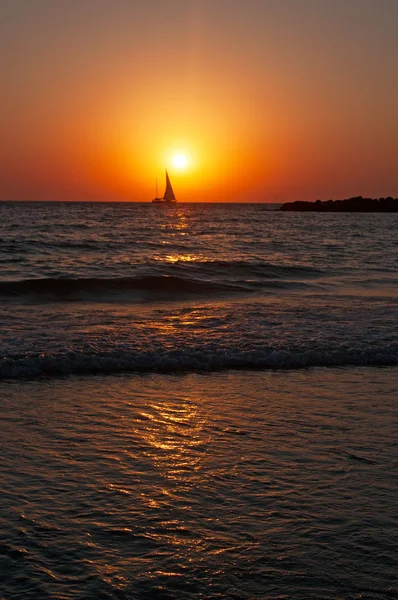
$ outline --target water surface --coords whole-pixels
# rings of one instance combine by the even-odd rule
[[[377,600],[397,597],[397,432],[398,344],[397,214],[319,214],[272,212],[259,205],[181,205],[0,203],[0,536],[0,598],[14,599],[208,599]]]
[[[398,487],[396,368],[358,368],[281,372],[227,372],[215,374],[87,376],[3,382],[1,443],[0,565],[4,598],[138,598],[331,599],[378,600],[397,597]]]
[[[397,214],[315,214],[271,212],[260,205],[181,205],[166,207],[147,204],[91,204],[1,203],[0,208],[0,338],[3,360],[0,366],[0,377],[19,377],[44,374],[97,372],[197,370],[342,365],[396,365],[398,361],[397,326]]]

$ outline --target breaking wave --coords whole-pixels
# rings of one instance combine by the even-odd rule
[[[155,351],[137,351],[124,349],[101,352],[74,352],[70,351],[63,353],[5,357],[0,362],[0,379],[83,374],[102,374],[128,372],[147,373],[212,372],[226,370],[296,369],[314,367],[377,366],[398,366],[398,341],[375,348],[363,347],[353,347],[349,349],[337,346],[329,349],[322,348],[302,349],[301,351],[275,350],[268,348],[252,350],[243,350],[239,348],[208,348],[192,347],[185,349],[159,349]]]

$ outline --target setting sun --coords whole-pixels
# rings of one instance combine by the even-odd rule
[[[173,157],[172,161],[174,166],[180,169],[183,169],[187,167],[188,161],[187,157],[183,154],[178,154]]]

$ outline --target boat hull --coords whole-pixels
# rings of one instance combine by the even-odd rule
[[[172,204],[176,204],[176,200],[167,200],[159,198],[156,198],[152,200],[152,203],[161,204],[168,204],[166,205]]]

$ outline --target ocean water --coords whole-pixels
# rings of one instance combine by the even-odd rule
[[[381,599],[398,597],[398,446],[395,438],[398,424],[398,242],[396,237],[398,214],[332,214],[282,213],[260,205],[178,205],[169,207],[146,204],[0,203],[0,452],[0,598],[119,599],[229,598],[234,599]]]
[[[0,205],[0,264],[1,350],[0,377],[19,377],[46,374],[69,374],[94,372],[215,370],[219,369],[348,365],[394,365],[398,364],[397,311],[398,269],[397,214],[353,214],[325,215],[268,211],[261,205],[180,205],[168,207],[145,204],[86,204],[4,203]]]

